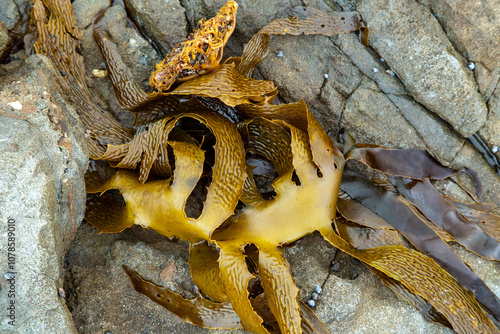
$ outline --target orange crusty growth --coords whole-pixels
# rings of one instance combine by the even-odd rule
[[[150,85],[160,91],[167,91],[175,81],[183,81],[191,79],[196,76],[207,73],[219,68],[219,64],[222,58],[224,46],[234,30],[236,23],[236,14],[238,6],[235,1],[229,1],[221,8],[216,16],[206,21],[203,18],[200,22],[200,27],[181,44],[173,49],[171,54],[167,55],[164,60],[156,65],[156,69],[152,73],[150,77]]]

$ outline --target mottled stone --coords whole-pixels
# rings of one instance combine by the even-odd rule
[[[480,91],[486,99],[491,95],[500,77],[500,26],[498,23],[500,20],[500,0],[492,0],[485,2],[481,2],[462,0],[423,0],[422,2],[427,4],[432,12],[437,15],[437,19],[445,31],[448,37],[455,47],[467,61],[474,62],[475,66],[474,73]]]
[[[0,333],[76,333],[61,293],[63,272],[63,257],[83,217],[85,206],[84,181],[83,177],[87,164],[83,127],[75,110],[65,99],[57,80],[59,76],[46,57],[36,55],[26,59],[23,66],[15,74],[1,78],[0,107],[0,192],[0,254],[5,257],[1,262],[0,290],[5,291],[11,286],[3,277],[8,272],[15,272],[15,285],[16,327],[9,326],[7,317],[2,316],[0,322]],[[10,218],[15,221],[15,249],[8,250],[16,255],[13,267],[7,267],[7,222]],[[12,299],[3,292],[0,296],[0,307],[5,310]]]
[[[89,28],[93,21],[95,16],[101,9],[105,9],[110,6],[109,0],[75,0],[72,5],[74,10],[77,21],[77,25],[80,29],[84,29]]]
[[[372,29],[370,44],[396,73],[415,100],[421,103],[428,109],[451,124],[455,130],[465,137],[469,137],[483,126],[487,115],[487,109],[471,73],[466,67],[466,63],[454,49],[431,12],[424,6],[419,4],[413,0],[394,1],[382,0],[363,0],[358,3],[357,8]]]
[[[387,96],[378,90],[375,83],[370,81],[370,83],[360,86],[348,99],[341,120],[341,126],[345,128],[354,138],[357,142],[374,144],[386,146],[392,148],[414,148],[425,149],[426,145],[415,129],[403,116],[400,111]]]
[[[406,120],[414,127],[426,144],[428,150],[437,157],[440,162],[446,165],[450,163],[462,147],[464,139],[460,137],[446,124],[440,119],[434,115],[429,113],[426,109],[407,96],[389,94],[387,95],[400,111]]]
[[[127,6],[135,22],[141,27],[144,34],[157,43],[164,55],[170,53],[173,47],[184,40],[187,36],[187,23],[185,10],[180,4],[179,0],[166,0],[162,1],[146,0],[132,0],[127,2]]]

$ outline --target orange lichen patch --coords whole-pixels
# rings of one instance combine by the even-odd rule
[[[210,72],[218,68],[223,54],[223,49],[227,41],[234,30],[236,25],[236,14],[238,6],[235,1],[229,1],[226,5],[221,8],[216,16],[206,21],[201,19],[200,24],[200,28],[191,35],[178,47],[174,48],[171,54],[167,55],[163,61],[156,65],[156,70],[151,73],[150,80],[150,85],[160,91],[167,91],[175,81],[185,81],[202,74]]]

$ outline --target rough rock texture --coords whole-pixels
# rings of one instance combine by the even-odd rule
[[[126,265],[135,270],[145,279],[170,288],[187,298],[195,298],[194,286],[189,273],[187,244],[170,241],[151,230],[136,226],[119,234],[99,234],[96,228],[84,222],[81,226],[66,259],[71,265],[67,268],[65,288],[69,296],[68,305],[72,312],[75,325],[80,334],[127,333],[184,333],[188,334],[203,333],[209,334],[224,333],[244,334],[242,330],[233,331],[204,329],[184,322],[148,298],[136,292],[120,266]]]
[[[130,11],[131,15],[136,23],[140,27],[144,34],[152,40],[156,41],[163,55],[169,54],[174,46],[182,42],[187,34],[187,29],[188,25],[186,20],[185,9],[180,5],[179,0],[166,0],[161,2],[153,0],[132,0],[127,2],[127,7]]]
[[[487,107],[477,90],[477,86],[469,70],[464,66],[465,60],[456,52],[437,21],[428,9],[412,0],[395,1],[379,0],[367,0],[358,2],[357,8],[370,25],[373,32],[370,44],[386,61],[401,79],[407,89],[417,101],[448,122],[464,137],[468,137],[477,131],[483,126],[487,116]]]
[[[53,68],[48,59],[42,56],[34,56],[27,59],[19,71],[1,80],[0,105],[0,164],[2,168],[0,175],[0,253],[2,257],[0,271],[2,278],[0,282],[0,304],[3,311],[13,301],[16,308],[15,327],[8,324],[9,319],[3,314],[0,321],[0,333],[74,333],[75,329],[62,297],[63,257],[83,217],[85,202],[83,174],[88,166],[82,125],[75,111],[64,99],[56,79],[60,76]],[[15,249],[7,248],[9,218],[15,221],[15,241]],[[13,267],[8,267],[7,252],[14,254]],[[6,292],[12,290],[12,282],[15,287],[15,298],[10,298]],[[14,282],[6,280],[9,272],[14,272]]]
[[[438,20],[455,48],[467,61],[474,62],[475,66],[474,74],[480,91],[486,99],[490,96],[497,84],[500,77],[500,27],[497,23],[500,19],[500,1],[494,0],[483,3],[463,0],[458,1],[454,0],[422,0],[422,3],[427,4],[432,12],[436,14]]]

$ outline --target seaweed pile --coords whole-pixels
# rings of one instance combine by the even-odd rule
[[[146,281],[130,268],[123,267],[136,289],[188,322],[210,328],[241,328],[254,333],[327,333],[326,328],[310,309],[296,298],[298,293],[282,248],[317,230],[333,246],[360,260],[400,297],[414,306],[429,320],[439,322],[461,333],[499,333],[500,301],[477,275],[453,251],[446,242],[456,241],[486,259],[500,261],[500,220],[490,204],[456,202],[439,194],[429,180],[442,180],[462,172],[471,175],[481,193],[480,184],[473,172],[443,167],[426,152],[419,150],[394,150],[379,146],[357,143],[346,133],[337,143],[331,140],[303,101],[287,104],[272,104],[279,91],[272,81],[252,79],[253,70],[264,60],[272,34],[317,34],[332,35],[359,30],[360,42],[368,46],[368,29],[357,12],[326,12],[306,7],[297,7],[289,17],[275,20],[262,28],[245,46],[242,56],[223,59],[223,49],[236,24],[237,3],[229,1],[214,18],[200,22],[200,27],[159,64],[150,76],[150,83],[157,91],[146,94],[135,82],[108,35],[102,12],[94,19],[94,36],[102,52],[120,107],[136,116],[133,128],[127,128],[111,117],[95,100],[86,81],[82,57],[78,53],[81,37],[69,0],[35,0],[32,16],[35,52],[48,56],[60,72],[85,127],[91,163],[86,178],[88,196],[86,219],[102,232],[117,233],[135,224],[150,228],[164,236],[189,241],[191,275],[201,294],[191,301],[167,289]],[[373,181],[343,167],[350,158],[386,175],[384,180]]]

